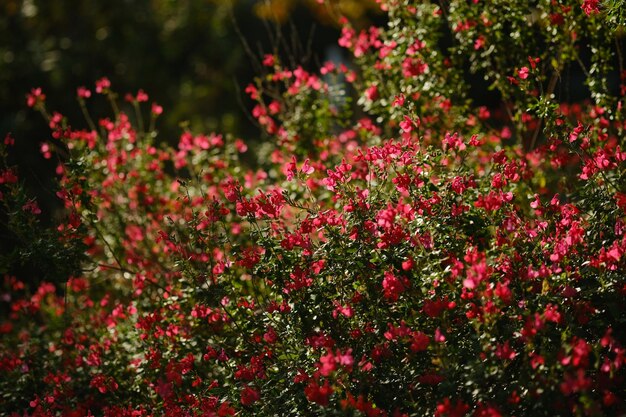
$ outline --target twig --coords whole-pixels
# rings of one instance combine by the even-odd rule
[[[547,91],[544,97],[549,98],[553,93],[557,83],[559,76],[558,72],[554,71],[550,80]],[[533,135],[529,148],[532,151],[535,147],[539,134],[542,129],[544,118],[541,118],[538,123]]]

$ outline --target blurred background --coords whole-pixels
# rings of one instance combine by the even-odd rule
[[[30,195],[36,197],[42,212],[39,218],[44,229],[52,226],[61,208],[54,192],[55,162],[41,157],[40,145],[50,139],[50,130],[42,117],[26,105],[26,95],[34,86],[43,88],[50,111],[58,111],[67,117],[74,128],[85,128],[86,124],[76,98],[77,87],[85,86],[93,91],[95,80],[105,76],[111,80],[113,90],[122,96],[142,89],[165,110],[157,124],[161,140],[177,144],[183,122],[193,131],[229,133],[253,141],[261,140],[261,130],[251,122],[249,115],[253,104],[244,93],[245,87],[263,70],[259,64],[264,53],[275,53],[291,65],[302,65],[312,71],[331,55],[336,59],[345,53],[336,45],[339,36],[338,13],[345,14],[357,27],[381,22],[375,0],[332,0],[330,5],[322,5],[313,0],[0,0],[0,140],[10,133],[16,141],[9,155],[9,165],[15,165]],[[38,266],[12,255],[37,251],[31,243],[18,240],[7,225],[10,213],[0,209],[0,273],[21,276],[29,282],[42,274]],[[93,99],[87,104],[95,117],[111,117],[111,110],[104,99]]]
[[[260,132],[247,116],[251,104],[243,92],[246,86],[259,72],[258,62],[264,53],[276,53],[312,68],[324,61],[333,50],[342,53],[336,46],[339,34],[336,11],[340,11],[362,26],[377,19],[375,0],[335,0],[332,8],[314,0],[0,0],[0,140],[10,131],[16,140],[15,158],[22,174],[38,195],[45,189],[51,167],[39,154],[39,145],[50,137],[44,120],[25,105],[25,95],[34,87],[41,87],[47,96],[48,108],[68,116],[73,126],[80,127],[83,118],[76,100],[76,87],[83,86],[93,89],[94,81],[104,76],[109,78],[115,91],[122,94],[142,89],[165,109],[158,126],[162,139],[176,142],[181,131],[180,122],[188,122],[192,130],[226,132],[254,140]],[[42,207],[50,204],[44,196],[40,196]],[[277,33],[282,34],[283,41],[276,38]],[[100,115],[108,115],[105,108]]]
[[[115,91],[122,93],[143,89],[166,110],[159,129],[168,134],[177,134],[179,121],[189,121],[195,130],[232,132],[238,135],[253,135],[257,132],[244,114],[246,100],[242,91],[258,71],[254,59],[278,49],[278,53],[301,55],[291,57],[312,67],[323,60],[338,39],[336,20],[327,7],[313,0],[0,0],[0,133],[12,132],[19,142],[32,141],[39,135],[45,135],[33,121],[32,112],[26,108],[24,96],[33,87],[42,87],[48,98],[50,109],[59,110],[75,123],[82,119],[74,96],[77,86],[92,87],[95,80],[103,76],[110,77]],[[336,2],[343,12],[363,25],[374,16],[375,2],[366,0],[342,0]],[[299,48],[286,51],[273,35],[280,31],[289,46],[297,44]],[[249,52],[244,47],[244,41],[250,46]]]

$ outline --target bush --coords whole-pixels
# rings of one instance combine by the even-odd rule
[[[389,25],[356,33],[345,20],[340,44],[352,51],[357,69],[327,62],[318,73],[283,66],[274,55],[263,58],[267,71],[245,90],[256,103],[253,114],[268,138],[253,169],[238,160],[248,146],[230,135],[181,133],[177,149],[157,143],[154,125],[162,110],[155,102],[149,106],[146,92],[126,96],[127,108],[121,107],[107,79],[97,81],[95,91],[80,88],[77,97],[90,127],[76,130],[60,114],[47,112],[43,92],[34,89],[27,104],[41,111],[52,128],[52,139],[41,147],[46,156],[58,158],[58,195],[67,210],[57,229],[33,240],[39,223],[36,203],[23,195],[15,170],[4,168],[0,182],[11,235],[20,243],[12,259],[46,263],[50,276],[31,288],[16,276],[5,275],[0,350],[0,407],[7,415],[67,415],[214,415],[517,416],[620,415],[624,413],[626,198],[624,134],[621,3],[589,1],[423,2],[379,1],[389,18]],[[571,104],[563,96],[568,72],[582,66],[591,99]],[[489,108],[471,99],[472,77],[483,77],[500,103]],[[97,94],[111,102],[114,116],[91,119],[86,102]],[[3,152],[14,140],[7,135]]]

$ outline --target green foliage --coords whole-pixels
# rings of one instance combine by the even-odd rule
[[[7,275],[3,279],[0,354],[0,410],[9,415],[196,416],[262,415],[491,417],[502,416],[596,416],[624,414],[626,355],[626,165],[621,36],[605,3],[565,1],[449,2],[390,0],[379,3],[388,16],[387,25],[357,30],[345,19],[339,41],[354,57],[354,67],[327,61],[318,72],[286,63],[275,53],[264,56],[262,73],[244,89],[254,103],[252,113],[267,140],[251,167],[241,162],[249,145],[230,134],[197,134],[185,128],[174,145],[159,140],[155,127],[163,109],[144,92],[119,96],[108,78],[97,79],[94,90],[80,89],[79,104],[89,128],[75,128],[62,115],[48,111],[46,93],[35,87],[26,102],[44,115],[53,135],[41,148],[45,157],[58,163],[56,182],[64,215],[55,220],[56,231],[36,233],[41,215],[12,168],[0,167],[0,192],[8,228],[22,244],[2,264],[39,262],[66,279]],[[571,103],[563,92],[575,67],[590,90],[588,100]],[[491,105],[473,93],[478,75],[496,95]]]

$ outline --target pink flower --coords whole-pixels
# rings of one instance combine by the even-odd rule
[[[419,118],[415,120],[412,119],[408,116],[404,116],[404,121],[400,122],[400,126],[403,131],[408,133],[412,131],[414,128],[419,127],[420,123],[420,122]]]
[[[297,169],[297,161],[295,157],[296,156],[292,156],[292,160],[285,165],[283,171],[286,175],[287,181],[291,181],[294,177],[296,175]]]
[[[77,88],[77,96],[82,99],[85,99],[91,97],[91,92],[90,90],[82,86]]]
[[[161,115],[163,111],[163,110],[162,106],[161,106],[156,103],[152,103],[151,109],[151,113],[155,116]]]
[[[35,107],[35,106],[44,102],[46,97],[42,92],[42,88],[33,88],[29,94],[27,96],[27,103],[28,107]]]
[[[518,71],[518,75],[520,79],[527,79],[529,75],[529,68],[527,67],[523,67],[519,70]]]
[[[582,6],[581,4],[581,8],[585,13],[587,15],[595,14],[600,12],[599,7],[599,0],[584,0]]]
[[[392,102],[392,107],[402,107],[405,103],[405,98],[404,94],[400,94],[400,95],[394,97],[393,104]]]
[[[268,106],[268,107],[270,114],[274,115],[280,112],[281,110],[281,106],[279,102],[277,101],[272,101]]]
[[[31,200],[22,206],[22,210],[26,212],[29,212],[36,215],[41,214],[41,210],[35,200]]]
[[[495,355],[500,359],[505,360],[513,360],[517,355],[517,353],[510,347],[508,339],[504,344],[498,344],[495,351]]]
[[[537,65],[541,60],[539,57],[535,58],[534,58],[530,56],[528,58],[529,64],[530,62],[531,67],[533,70],[536,69]]]
[[[411,257],[408,258],[402,262],[402,269],[405,271],[411,270],[414,267],[415,263]]]
[[[478,50],[484,47],[485,43],[485,39],[484,36],[481,35],[475,40],[474,45],[474,49],[477,50]]]
[[[310,164],[310,162],[308,158],[304,161],[304,162],[300,170],[303,174],[308,175],[312,174],[315,170]]]
[[[334,355],[331,351],[327,354],[322,356],[320,359],[319,369],[322,376],[327,376],[331,375],[336,368],[336,363]]]
[[[446,339],[445,335],[441,332],[440,328],[438,328],[435,330],[434,341],[438,343],[443,343],[447,340]]]
[[[263,62],[262,62],[264,66],[271,67],[272,67],[276,64],[276,60],[275,56],[270,54],[266,54],[264,57]]]
[[[253,84],[249,84],[245,89],[244,91],[249,95],[252,100],[256,100],[259,98],[259,94],[258,90]]]
[[[390,301],[396,301],[401,293],[404,292],[406,287],[405,282],[397,277],[390,271],[385,271],[384,277],[382,285],[384,290],[384,297]]]
[[[110,87],[111,83],[109,79],[105,77],[104,77],[96,81],[96,89],[95,89],[97,93],[102,94],[106,92]]]
[[[136,101],[139,102],[147,102],[149,98],[147,94],[142,90],[140,89],[137,94],[136,97]]]
[[[373,101],[378,99],[379,95],[377,86],[376,85],[372,85],[365,91],[365,95],[368,99],[369,100]]]

